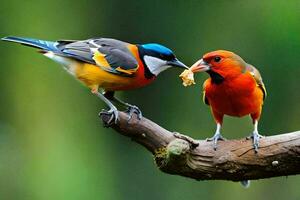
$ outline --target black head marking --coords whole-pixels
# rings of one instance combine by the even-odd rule
[[[212,80],[212,83],[216,84],[220,84],[224,81],[224,77],[217,73],[211,70],[208,70],[207,72],[210,76]]]

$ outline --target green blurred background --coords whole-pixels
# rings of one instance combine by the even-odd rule
[[[61,69],[59,65],[38,54],[34,50],[23,46],[1,42],[0,101],[0,200],[29,200],[134,199],[208,199],[252,200],[269,199],[300,199],[300,176],[284,177],[254,181],[249,189],[245,190],[238,183],[223,181],[197,181],[177,176],[166,175],[156,168],[151,155],[144,149],[135,143],[109,129],[103,127],[97,115],[105,105],[88,90]],[[173,49],[181,60],[190,65],[207,52],[218,49],[232,50],[259,69],[263,76],[268,92],[259,129],[262,134],[267,135],[283,133],[300,129],[300,91],[299,77],[300,71],[300,1],[151,1],[112,0],[106,1],[54,0],[48,1],[30,0],[26,1],[14,0],[3,0],[0,9],[0,37],[11,35],[32,37],[51,40],[62,39],[84,39],[94,37],[111,37],[134,43],[156,42],[164,44]],[[197,74],[195,86],[184,88],[178,77],[180,70],[173,69],[161,75],[154,84],[142,89],[118,94],[125,100],[140,107],[143,111],[144,115],[168,129],[190,134],[194,137],[203,139],[213,134],[215,126],[208,107],[202,104],[201,90],[203,81],[207,78],[207,74]],[[252,129],[251,121],[248,117],[240,119],[226,117],[224,124],[223,134],[228,138],[241,138],[249,134]]]

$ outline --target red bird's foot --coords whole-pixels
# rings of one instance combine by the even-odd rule
[[[110,115],[110,117],[108,121],[103,124],[105,125],[103,126],[108,127],[114,124],[118,124],[117,123],[119,119],[119,117],[118,110],[114,108],[111,108],[111,109],[107,111],[108,110],[102,110],[99,114],[99,116],[106,115]]]
[[[136,114],[138,119],[141,120],[142,116],[142,112],[141,111],[138,107],[133,105],[127,104],[128,107],[126,111],[127,112],[129,116],[127,121],[129,122],[131,120],[134,113]]]
[[[253,139],[253,146],[256,154],[258,151],[260,138],[261,138],[265,137],[261,135],[257,132],[255,131],[249,136],[245,138],[248,140]]]
[[[221,141],[227,140],[219,133],[215,133],[215,135],[213,137],[205,139],[207,140],[205,141],[213,141],[213,144],[214,150],[217,150],[217,141],[219,140],[223,140]]]

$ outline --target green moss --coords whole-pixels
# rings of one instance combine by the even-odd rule
[[[158,167],[158,168],[162,168],[163,167],[167,164],[168,156],[168,152],[166,147],[161,147],[163,148],[160,148],[156,150],[155,149],[154,158],[155,162]]]

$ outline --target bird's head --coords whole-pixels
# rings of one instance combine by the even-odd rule
[[[218,50],[216,51],[210,52],[204,55],[203,58],[194,63],[191,68],[192,72],[204,72],[204,71],[208,72],[212,78],[216,78],[217,77],[219,78],[234,77],[240,75],[245,70],[246,62],[239,56],[232,52],[223,50]]]
[[[163,71],[171,67],[176,67],[188,69],[188,67],[176,58],[176,57],[172,50],[162,45],[153,43],[149,43],[151,44],[144,44],[139,46],[139,50],[141,59],[145,62],[144,63],[151,74],[156,76]]]

